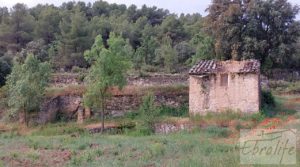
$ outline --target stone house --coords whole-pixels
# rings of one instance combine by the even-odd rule
[[[236,111],[251,113],[258,112],[260,108],[260,64],[257,60],[237,61],[227,61],[207,60],[203,60],[191,68],[189,72],[189,109],[190,115],[198,115],[196,114],[204,115],[208,112],[221,112],[230,109]]]

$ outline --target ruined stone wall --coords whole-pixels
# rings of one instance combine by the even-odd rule
[[[243,112],[258,112],[260,104],[260,98],[259,94],[260,90],[259,85],[259,75],[255,74],[238,74],[232,73],[228,75],[228,79],[227,86],[221,85],[221,74],[212,75],[204,76],[190,76],[189,104],[190,108],[189,107],[191,115],[200,114],[204,114],[208,112],[219,112],[224,111],[230,109],[235,110],[239,110]]]
[[[65,96],[59,96],[45,99],[41,106],[40,112],[36,122],[43,124],[50,122],[55,122],[59,116],[67,120],[76,119],[78,111],[85,110],[83,105],[83,101],[82,96],[72,95],[67,95]],[[111,117],[122,116],[127,112],[133,111],[137,110],[142,102],[143,95],[131,94],[133,95],[122,95],[114,96],[109,100],[107,102],[106,114]],[[155,94],[155,105],[164,105],[172,107],[177,107],[188,103],[188,92],[174,93],[173,92],[161,94]],[[98,111],[91,111],[95,114]]]

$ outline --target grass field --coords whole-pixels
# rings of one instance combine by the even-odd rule
[[[228,120],[235,120],[242,123],[254,119],[259,120],[255,126],[267,128],[275,126],[278,128],[285,127],[300,128],[300,114],[297,112],[291,115],[280,115],[273,118],[266,118],[253,115],[247,117],[231,114],[215,117],[211,115],[204,117],[194,118],[194,121],[207,121],[206,127],[202,128],[197,128],[191,131],[183,131],[167,135],[133,136],[126,134],[112,135],[90,134],[84,129],[84,125],[80,126],[74,123],[64,123],[50,124],[45,126],[28,129],[12,129],[11,131],[0,134],[0,167],[5,166],[91,166],[126,166],[131,167],[138,166],[162,166],[211,167],[236,167],[240,165],[238,141],[239,137],[239,130],[242,125],[237,124],[232,127],[223,124]],[[276,99],[283,105],[277,110],[300,110],[299,96],[283,96]],[[298,146],[297,155],[297,164],[300,164],[300,151]],[[208,125],[212,122],[219,122],[221,126],[212,125]],[[272,119],[281,120],[273,124]]]

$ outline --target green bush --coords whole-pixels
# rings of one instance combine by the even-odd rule
[[[269,91],[262,91],[261,94],[261,100],[262,108],[268,107],[269,108],[275,107],[275,99],[271,92]]]
[[[187,105],[183,105],[179,107],[173,107],[162,105],[164,106],[159,107],[159,114],[162,115],[170,116],[179,117],[184,117],[188,116],[188,107]]]
[[[260,112],[264,115],[268,117],[271,117],[277,114],[277,111],[275,109],[276,106],[275,99],[271,92],[269,91],[262,91],[261,94],[261,107],[262,107]]]
[[[149,72],[158,72],[159,71],[159,67],[155,66],[148,65],[144,65],[143,67],[142,65],[142,71]]]
[[[224,128],[216,126],[208,126],[206,129],[206,131],[210,138],[211,137],[224,137],[224,138],[229,136],[230,134],[230,130],[228,128]]]
[[[137,124],[136,128],[137,132],[139,132],[140,135],[149,135],[153,133],[154,133],[155,128],[154,125],[159,114],[159,110],[157,108],[154,103],[154,95],[152,94],[150,94],[143,97],[143,101],[139,109],[140,119],[140,120]]]

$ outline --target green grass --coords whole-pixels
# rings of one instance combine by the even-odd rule
[[[81,134],[86,133],[83,127],[79,127],[76,123],[65,123],[61,122],[63,123],[50,124],[44,125],[42,125],[36,128],[39,129],[31,134],[37,136],[48,136],[63,135],[67,135],[76,134],[80,135]]]
[[[144,166],[148,165],[163,166],[215,166],[222,163],[228,166],[239,166],[238,157],[238,152],[234,145],[210,143],[209,138],[211,132],[201,131],[193,133],[184,132],[165,136],[161,135],[156,135],[141,137],[136,137],[113,135],[115,136],[98,134],[94,135],[85,134],[79,137],[71,137],[70,135],[50,136],[25,136],[21,139],[17,137],[10,138],[9,140],[5,139],[0,136],[0,143],[7,143],[4,145],[0,145],[0,150],[9,150],[9,147],[13,145],[23,145],[28,146],[34,150],[24,155],[20,152],[18,153],[14,152],[9,154],[9,152],[0,155],[0,159],[4,156],[12,156],[16,153],[15,159],[22,159],[24,157],[33,161],[38,161],[40,156],[37,151],[37,150],[52,146],[47,150],[69,150],[73,152],[72,157],[65,165],[68,166]],[[95,145],[98,146],[94,148],[90,145]],[[227,159],[227,161],[223,163],[223,159]],[[33,145],[31,143],[39,143]]]
[[[273,92],[277,94],[289,94],[300,93],[300,81],[295,82],[279,81],[269,81],[269,85]]]
[[[200,130],[189,133],[183,132],[167,135],[156,135],[139,137],[135,137],[116,135],[106,135],[94,134],[96,135],[84,134],[79,137],[73,137],[69,135],[49,136],[32,136],[14,137],[6,140],[1,134],[0,139],[0,149],[5,151],[0,154],[0,158],[6,156],[12,157],[18,160],[26,159],[38,163],[43,163],[39,161],[41,155],[37,150],[44,149],[50,145],[49,151],[54,150],[69,150],[72,154],[71,158],[64,163],[64,166],[126,166],[130,167],[135,166],[179,166],[196,167],[200,166],[215,167],[224,166],[236,167],[240,166],[239,159],[239,150],[236,144],[237,140],[232,138],[233,144],[225,144],[224,140],[227,138],[227,130],[212,127],[205,130]],[[33,150],[25,153],[14,150],[10,152],[12,146],[16,147],[19,146],[28,146]],[[30,144],[34,142],[39,142],[35,147]],[[220,142],[214,142],[217,138]]]

